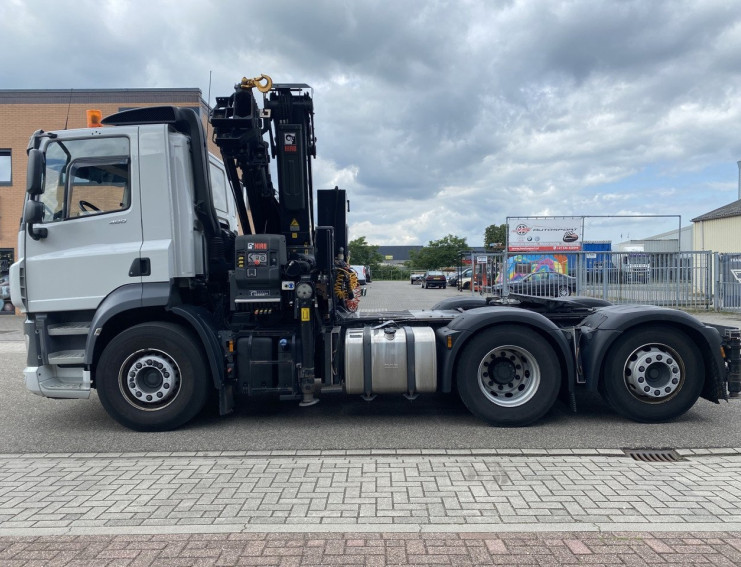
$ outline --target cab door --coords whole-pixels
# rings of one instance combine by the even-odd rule
[[[140,258],[142,235],[138,168],[135,130],[129,130],[129,135],[101,135],[101,130],[91,130],[95,137],[79,138],[53,138],[46,144],[42,194],[30,197],[43,203],[43,219],[34,226],[43,230],[25,234],[25,279],[28,312],[94,310],[105,297],[115,289],[128,284],[141,283],[142,272]]]

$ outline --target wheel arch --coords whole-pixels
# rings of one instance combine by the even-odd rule
[[[469,310],[456,317],[447,326],[437,330],[442,350],[441,359],[440,391],[449,393],[452,389],[456,366],[465,348],[472,338],[483,332],[496,327],[514,325],[526,328],[530,331],[536,333],[552,347],[560,363],[563,382],[562,387],[566,385],[569,392],[573,391],[575,380],[575,363],[571,348],[562,330],[549,320],[540,314],[511,307],[483,307]],[[452,340],[451,349],[446,347],[449,334]]]
[[[586,388],[591,391],[596,391],[604,377],[605,366],[608,353],[618,339],[627,333],[649,324],[661,326],[683,333],[696,344],[705,370],[704,382],[701,397],[717,403],[723,392],[724,362],[721,355],[722,340],[717,330],[703,324],[685,312],[659,307],[642,305],[640,306],[611,306],[602,309],[585,319],[580,339],[580,365],[585,377]]]
[[[167,322],[179,325],[190,331],[197,338],[207,358],[214,388],[220,388],[224,382],[223,354],[218,338],[218,330],[207,310],[196,306],[182,305],[171,306],[171,289],[169,284],[153,284],[143,293],[141,285],[125,286],[114,291],[106,298],[96,312],[91,325],[86,346],[86,363],[95,369],[103,351],[113,338],[121,332],[138,324],[153,322]]]

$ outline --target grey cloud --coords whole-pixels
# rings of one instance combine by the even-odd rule
[[[608,184],[630,178],[657,164],[667,174],[655,191],[676,190],[667,205],[690,218],[735,198],[733,187],[714,191],[715,203],[703,203],[672,186],[672,176],[739,159],[741,148],[734,126],[741,116],[741,81],[737,54],[741,44],[741,17],[733,3],[663,1],[461,2],[287,1],[157,1],[27,0],[0,3],[0,81],[4,88],[200,87],[206,97],[210,71],[213,80],[212,96],[227,95],[241,76],[268,73],[278,82],[305,82],[315,87],[316,123],[321,167],[317,167],[317,187],[339,178],[352,184],[353,213],[350,222],[395,239],[392,222],[404,227],[397,238],[422,242],[453,232],[478,243],[487,224],[503,222],[507,215],[549,211],[553,214],[606,214],[618,207]],[[625,191],[624,210],[655,206],[641,202],[640,192]]]

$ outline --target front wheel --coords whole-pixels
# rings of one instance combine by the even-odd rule
[[[109,414],[121,424],[132,429],[142,431],[158,431],[174,429],[187,422],[201,411],[208,396],[209,382],[203,353],[198,341],[184,328],[170,323],[154,322],[137,325],[124,331],[112,339],[101,355],[95,375],[96,386],[101,403]]]
[[[525,426],[537,420],[547,413],[556,400],[562,382],[561,367],[555,351],[538,333],[525,327],[515,326],[502,326],[485,331],[475,338],[464,348],[456,367],[456,381],[461,400],[474,415],[494,425],[503,426]]]
[[[690,409],[698,399],[704,383],[704,372],[700,354],[694,342],[680,330],[659,326],[650,326],[626,332],[611,349],[606,358],[600,389],[603,396],[616,412],[630,419],[641,422],[659,422],[676,418]]]

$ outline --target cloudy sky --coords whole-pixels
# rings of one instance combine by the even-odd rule
[[[351,237],[363,236],[375,244],[424,244],[452,233],[480,246],[485,227],[516,216],[594,216],[584,222],[586,240],[642,238],[678,227],[694,217],[737,200],[741,138],[741,4],[729,0],[665,1],[420,1],[144,0],[0,0],[0,89],[198,87],[207,99],[211,75],[211,97],[229,95],[242,76],[270,75],[275,82],[303,82],[313,86],[318,154],[315,164],[315,187],[346,187],[351,198]],[[634,220],[621,215],[668,215],[661,218]]]

